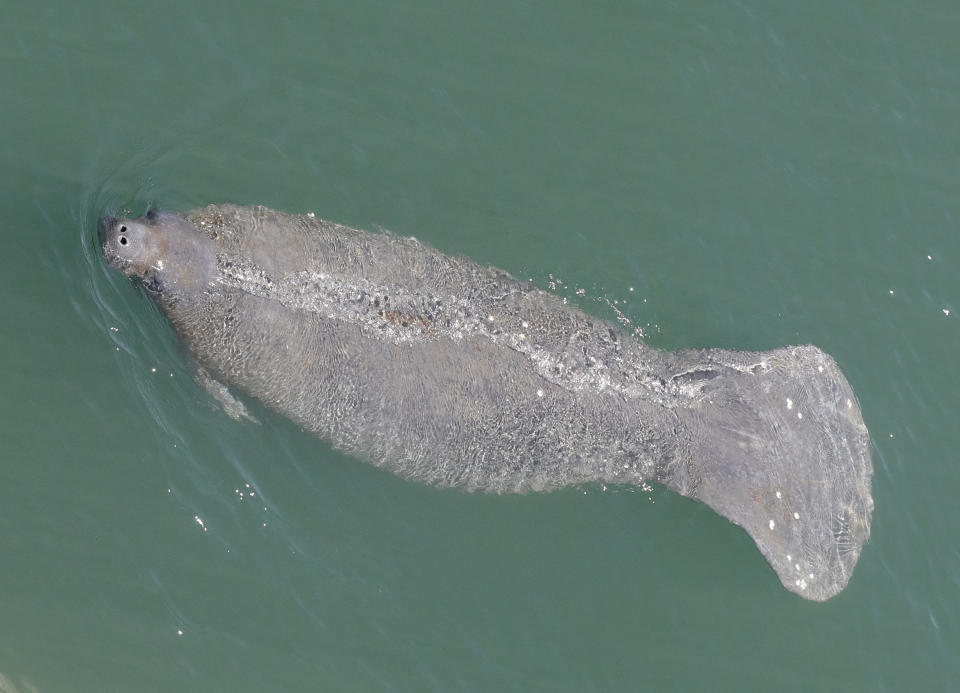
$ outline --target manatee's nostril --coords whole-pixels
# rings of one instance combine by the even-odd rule
[[[123,246],[127,245],[128,241],[126,237],[124,236],[120,236],[119,239],[119,244]]]
[[[122,225],[119,230],[121,234],[122,233],[126,232],[127,228],[124,224],[123,227]]]

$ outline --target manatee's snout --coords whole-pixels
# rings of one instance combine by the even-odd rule
[[[109,216],[102,216],[98,223],[98,240],[102,246],[106,238],[107,231],[115,225],[117,218]]]
[[[127,276],[141,280],[144,286],[154,294],[175,287],[180,290],[201,288],[211,281],[215,267],[215,257],[211,239],[198,232],[197,228],[181,214],[152,210],[143,216],[136,218],[117,218],[104,215],[99,222],[98,234],[105,260],[111,267],[123,271]]]
[[[120,262],[118,230],[120,220],[116,217],[102,216],[97,226],[97,240],[100,241],[100,246],[103,250],[103,256],[109,265],[115,269],[123,269],[123,265]]]
[[[149,267],[154,264],[158,249],[155,242],[154,234],[141,219],[130,219],[105,216],[99,222],[98,234],[104,256],[109,265],[130,275],[136,274],[142,276]]]

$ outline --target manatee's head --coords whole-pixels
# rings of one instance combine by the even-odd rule
[[[100,219],[99,234],[104,256],[109,265],[124,272],[128,276],[139,281],[153,295],[164,295],[202,290],[215,278],[216,262],[214,242],[183,215],[173,212],[152,210],[137,219],[105,217]]]

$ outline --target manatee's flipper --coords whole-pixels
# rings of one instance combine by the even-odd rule
[[[872,470],[868,435],[855,395],[833,359],[814,346],[800,346],[753,354],[718,350],[674,352],[673,382],[692,405],[676,412],[689,434],[684,453],[660,471],[660,481],[681,494],[701,501],[748,532],[788,590],[812,600],[823,601],[843,590],[869,534],[873,504],[870,492]]]
[[[250,414],[243,403],[231,394],[227,387],[215,379],[202,367],[198,366],[195,376],[196,380],[221,406],[226,414],[235,420],[246,419],[255,423],[261,423],[257,418]]]

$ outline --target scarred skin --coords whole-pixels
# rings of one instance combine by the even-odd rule
[[[852,390],[832,358],[814,346],[787,347],[766,352],[738,352],[715,349],[663,352],[501,271],[441,253],[414,239],[359,231],[304,215],[291,215],[259,207],[213,205],[187,213],[152,212],[138,219],[102,219],[101,238],[107,262],[143,283],[200,364],[219,379],[253,397],[350,454],[416,481],[487,492],[529,492],[595,482],[638,485],[651,480],[705,504],[747,531],[788,589],[808,599],[824,600],[844,589],[869,533],[872,510],[869,436]]]

